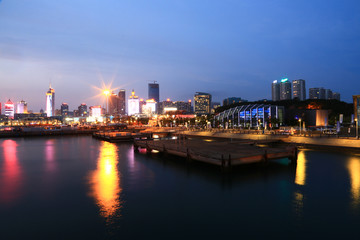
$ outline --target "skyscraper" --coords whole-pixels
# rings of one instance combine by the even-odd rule
[[[200,92],[196,92],[195,96],[194,97],[194,111],[196,115],[210,114],[211,108],[211,100],[212,96],[208,93]]]
[[[129,96],[128,103],[128,114],[129,116],[140,113],[140,104],[138,96],[136,96],[134,91],[133,89],[130,98]]]
[[[61,108],[61,115],[64,116],[68,116],[69,108],[68,104],[66,103],[62,103]]]
[[[21,101],[17,103],[17,109],[16,113],[27,113],[27,103],[23,100],[21,100]]]
[[[52,89],[50,84],[49,89],[46,93],[46,111],[47,117],[50,117],[55,115],[55,92],[53,88]]]
[[[333,93],[331,89],[325,89],[325,99],[328,100],[333,99]]]
[[[276,80],[275,79],[272,83],[272,101],[279,101],[280,99],[280,83]]]
[[[309,88],[309,99],[325,99],[325,89],[321,87],[322,88]]]
[[[13,102],[9,99],[5,104],[5,116],[6,116],[10,119],[14,119],[14,106]]]
[[[119,94],[118,92],[119,102],[119,114],[121,115],[125,115],[126,113],[126,94],[125,89],[120,89]]]
[[[88,114],[87,105],[84,103],[82,103],[78,108],[79,116],[84,117],[88,116]]]
[[[280,100],[290,100],[291,98],[291,84],[289,80],[287,79],[289,78],[283,78],[282,80],[281,78],[280,85]]]
[[[299,80],[294,80],[292,81],[293,93],[293,99],[297,99],[301,101],[307,100],[306,99],[306,95],[305,80],[301,79],[297,79]]]
[[[148,99],[154,99],[158,104],[159,102],[159,84],[155,83],[157,82],[155,80],[154,83],[149,83],[148,86]]]

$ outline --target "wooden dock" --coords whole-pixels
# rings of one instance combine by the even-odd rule
[[[264,162],[276,159],[287,158],[294,162],[297,160],[297,148],[294,146],[280,147],[276,148],[272,147],[260,147],[258,146],[269,142],[265,142],[250,140],[242,140],[231,142],[228,141],[224,142],[209,142],[182,138],[184,139],[168,140],[134,140],[134,148],[136,152],[140,148],[145,148],[149,152],[155,150],[165,154],[173,155],[185,158],[190,161],[193,160],[224,167],[228,167],[245,164]]]

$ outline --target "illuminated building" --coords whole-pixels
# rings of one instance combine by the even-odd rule
[[[321,87],[322,88],[309,88],[309,99],[325,99],[325,89]]]
[[[154,99],[150,99],[146,100],[144,105],[142,107],[142,113],[147,114],[145,115],[151,116],[151,115],[156,113],[156,103]]]
[[[16,113],[25,113],[29,112],[27,110],[27,103],[23,100],[21,100],[21,101],[17,103],[17,109]]]
[[[5,116],[6,116],[10,119],[14,119],[14,105],[10,99],[5,103]]]
[[[78,112],[80,117],[84,117],[88,116],[87,105],[84,103],[82,103],[78,108]]]
[[[117,112],[121,115],[125,115],[126,113],[126,94],[125,89],[120,89],[119,94],[118,92],[119,102],[119,112]]]
[[[154,83],[149,83],[148,86],[148,99],[154,99],[158,104],[159,100],[159,84],[155,83],[157,82],[155,80]]]
[[[64,116],[68,116],[69,114],[69,107],[67,103],[62,103],[61,108],[61,115]]]
[[[195,96],[194,97],[194,111],[196,115],[210,114],[211,100],[211,95],[207,93],[200,92],[196,92]]]
[[[138,96],[136,96],[134,91],[133,89],[130,98],[129,96],[128,103],[128,114],[129,116],[140,113],[140,105]]]
[[[293,99],[297,99],[301,101],[307,100],[306,99],[306,95],[305,80],[301,79],[297,79],[299,80],[294,80],[292,81],[293,91]]]
[[[280,85],[280,100],[290,100],[291,98],[291,84],[289,80],[287,79],[289,78],[283,78],[282,80],[281,78]]]
[[[191,105],[191,100],[187,101],[188,102],[182,101],[176,101],[174,102],[169,99],[166,99],[168,100],[159,103],[159,108],[158,106],[159,112],[160,113],[165,113],[171,111],[180,111],[186,113],[190,113],[192,112]]]
[[[149,83],[148,86],[148,99],[154,99],[156,103],[159,103],[160,102],[159,93],[159,84],[155,83],[157,82],[155,80],[154,83]],[[159,111],[159,109],[156,109],[156,113],[160,112]],[[159,107],[158,105],[157,108]]]
[[[230,127],[245,127],[245,128],[262,126],[263,127],[270,125],[272,119],[277,119],[280,126],[284,121],[284,107],[280,106],[265,104],[251,104],[247,105],[244,105],[231,108],[224,111],[215,116],[215,119],[219,121],[223,126],[227,125]]]
[[[52,89],[50,84],[49,90],[46,93],[46,111],[47,117],[50,117],[55,115],[55,92],[53,88]]]
[[[211,107],[211,112],[212,114],[215,113],[215,109],[221,106],[220,103],[221,102],[212,102]]]
[[[272,101],[279,101],[280,99],[280,83],[276,80],[274,80],[272,84]]]
[[[90,109],[90,116],[94,118],[98,118],[102,116],[102,110],[101,106],[91,106]]]

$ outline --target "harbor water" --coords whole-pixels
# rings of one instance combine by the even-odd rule
[[[229,238],[246,239],[348,239],[358,237],[360,220],[360,155],[338,152],[329,152],[304,149],[299,151],[297,165],[291,165],[287,159],[282,159],[270,164],[235,167],[231,172],[223,172],[217,167],[194,163],[186,163],[187,160],[161,156],[157,153],[147,154],[142,150],[135,152],[131,143],[110,143],[94,139],[90,136],[62,136],[7,139],[0,139],[0,239],[182,239],[225,239]]]

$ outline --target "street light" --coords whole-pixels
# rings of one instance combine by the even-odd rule
[[[299,118],[299,126],[300,136],[301,134],[301,120],[303,119]]]
[[[359,139],[358,128],[358,120],[356,117],[355,122],[356,126],[355,124],[356,131],[356,139]]]

